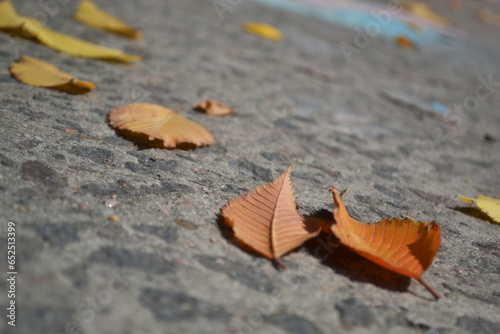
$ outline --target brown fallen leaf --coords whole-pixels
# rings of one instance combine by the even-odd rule
[[[429,268],[441,244],[441,238],[440,227],[434,221],[429,223],[418,222],[408,219],[383,219],[375,224],[371,224],[359,222],[350,217],[335,187],[331,186],[330,191],[332,192],[335,206],[334,213],[335,224],[332,228],[332,232],[338,237],[343,244],[367,259],[385,268],[403,275],[414,278],[426,287],[436,299],[440,298],[439,294],[420,277]]]
[[[405,49],[411,50],[414,49],[414,45],[412,41],[407,37],[403,35],[400,35],[396,37],[396,43],[401,47]]]
[[[113,222],[117,222],[119,221],[119,217],[117,215],[113,215],[109,217],[108,216],[108,220]]]
[[[127,55],[120,50],[97,45],[55,31],[46,27],[36,19],[19,16],[9,0],[4,0],[0,5],[0,30],[17,35],[23,38],[35,40],[58,51],[67,53],[73,56],[123,62],[137,61],[143,59],[139,56]]]
[[[278,260],[281,256],[300,246],[306,241],[318,235],[321,229],[321,224],[305,224],[303,218],[297,214],[295,203],[295,198],[290,179],[291,166],[289,166],[285,173],[270,183],[242,197],[230,201],[222,210],[221,214],[225,221],[234,230],[234,236],[252,249],[263,256],[274,261],[282,267],[286,267]]]
[[[147,103],[135,103],[112,109],[109,115],[110,124],[124,136],[136,142],[147,146],[169,148],[183,148],[186,146],[206,146],[214,144],[214,137],[202,126],[179,115],[173,110],[159,105]]]
[[[96,86],[93,82],[79,81],[70,74],[63,72],[53,65],[49,63],[33,58],[26,56],[20,56],[18,63],[12,63],[10,69],[10,73],[17,79],[29,85],[54,89],[72,94],[82,94],[96,88]]]
[[[220,116],[226,115],[233,114],[233,110],[230,107],[223,103],[215,101],[208,99],[210,100],[202,101],[198,102],[194,107],[194,109],[198,111],[203,112],[209,115]]]
[[[91,27],[102,30],[107,31],[130,38],[138,39],[142,37],[142,33],[141,30],[133,28],[117,18],[103,11],[91,0],[82,0],[74,15],[75,19]]]

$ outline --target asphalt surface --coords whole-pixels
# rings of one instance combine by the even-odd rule
[[[144,31],[144,39],[134,42],[83,26],[71,18],[77,1],[61,1],[49,8],[36,1],[15,1],[15,6],[22,15],[45,17],[50,27],[81,38],[144,56],[144,61],[129,65],[73,58],[30,41],[0,34],[0,191],[1,273],[7,278],[7,222],[16,223],[16,327],[7,324],[9,280],[0,280],[2,313],[1,333],[314,333],[500,333],[500,228],[456,197],[484,195],[500,198],[500,27],[478,21],[475,1],[464,1],[464,11],[454,13],[445,1],[431,6],[456,23],[441,40],[418,43],[413,50],[403,49],[391,38],[376,36],[347,58],[342,42],[355,47],[357,33],[350,28],[251,1],[242,1],[220,18],[211,1],[122,1],[95,1],[103,8]],[[332,238],[319,237],[281,260],[288,268],[280,272],[268,260],[252,255],[235,245],[217,219],[225,202],[279,176],[290,163],[299,214],[331,217],[333,202],[327,187],[348,188],[343,200],[351,214],[361,221],[375,222],[384,217],[408,217],[425,222],[436,220],[442,228],[442,246],[424,279],[443,296],[437,302],[421,284],[383,269],[343,248]],[[141,148],[117,135],[106,120],[111,108],[134,102],[148,102],[181,109],[178,113],[205,126],[217,139],[213,146],[188,151]],[[48,61],[81,79],[94,81],[99,89],[82,96],[24,85],[10,76],[8,66],[22,54]],[[276,43],[243,32],[240,24],[253,21],[270,23],[282,31],[285,39]],[[225,102],[236,110],[233,116],[212,118],[191,109],[196,102],[209,98]]]

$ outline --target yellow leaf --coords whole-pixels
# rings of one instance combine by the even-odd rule
[[[30,18],[19,16],[12,6],[10,0],[6,0],[0,3],[0,29],[9,32],[19,35],[20,37],[34,39],[47,46],[59,51],[67,53],[74,56],[114,61],[128,62],[141,60],[141,56],[127,55],[120,50],[101,46],[78,39],[55,31],[45,27],[37,20]]]
[[[29,85],[40,87],[45,87],[67,92],[73,94],[78,94],[85,93],[97,87],[93,82],[80,81],[76,79],[70,74],[66,73],[49,63],[33,58],[22,55],[17,63],[12,63],[10,69],[11,74],[17,79]]]
[[[82,0],[74,15],[77,20],[89,26],[94,28],[111,32],[127,37],[137,39],[142,37],[142,32],[138,29],[131,27],[117,18],[105,12],[95,5],[95,3],[91,0]]]
[[[6,0],[0,3],[0,29],[15,29],[20,27],[23,23],[22,17],[18,15],[13,6],[10,0]]]
[[[242,25],[242,28],[246,31],[253,34],[263,38],[272,40],[279,41],[283,39],[282,33],[277,29],[272,26],[265,23],[250,22]]]
[[[497,199],[486,196],[480,195],[476,198],[470,198],[458,195],[458,197],[467,202],[472,202],[476,204],[481,211],[482,211],[492,218],[493,222],[500,224],[500,199]]]
[[[451,25],[451,21],[435,12],[425,3],[417,1],[405,1],[402,5],[405,10],[410,12],[420,17],[428,19],[440,24],[444,26],[448,26]]]
[[[115,108],[110,112],[109,117],[110,124],[124,137],[142,145],[153,147],[174,148],[191,148],[194,146],[206,146],[214,144],[214,137],[202,126],[179,115],[173,110],[159,105],[147,103],[134,103],[120,107]]]

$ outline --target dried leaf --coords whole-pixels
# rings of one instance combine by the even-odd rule
[[[441,296],[420,277],[430,266],[441,244],[441,238],[440,227],[434,221],[430,223],[415,222],[409,219],[402,220],[398,219],[384,219],[374,224],[359,222],[350,217],[336,189],[332,186],[330,190],[333,194],[335,206],[334,213],[335,224],[332,228],[332,232],[339,238],[342,243],[367,259],[385,268],[403,275],[414,278],[424,285],[437,299]]]
[[[147,103],[135,103],[112,109],[109,115],[110,124],[125,136],[139,143],[149,146],[158,146],[166,148],[183,147],[186,145],[203,146],[212,145],[214,142],[214,137],[204,127],[177,114],[174,110],[158,105]]]
[[[269,40],[279,41],[283,39],[282,33],[274,27],[265,23],[251,22],[242,25],[242,28],[246,31],[250,33]]]
[[[98,29],[115,33],[127,37],[137,39],[142,38],[142,32],[138,29],[131,27],[117,18],[103,11],[91,0],[82,0],[74,15],[77,20],[91,27]]]
[[[0,3],[0,30],[12,33],[24,38],[34,39],[41,43],[58,51],[64,52],[74,56],[114,61],[128,62],[141,60],[141,56],[127,55],[120,50],[101,46],[78,39],[55,31],[43,26],[40,22],[35,19],[19,16],[9,0],[6,0]]]
[[[67,92],[73,94],[82,94],[96,88],[96,86],[93,82],[80,81],[76,79],[70,74],[63,72],[53,65],[49,63],[33,58],[26,56],[20,56],[18,63],[12,63],[10,69],[11,74],[17,79],[29,85],[40,87],[45,87]]]
[[[209,115],[220,116],[231,114],[233,114],[233,110],[230,107],[223,103],[215,101],[208,99],[210,100],[202,101],[198,102],[194,107],[194,109],[205,113]]]
[[[396,37],[396,41],[399,46],[405,49],[414,49],[414,45],[412,41],[407,37],[403,35],[401,35]]]
[[[440,24],[444,26],[448,26],[451,25],[451,21],[448,19],[440,15],[434,11],[425,3],[417,1],[407,1],[402,3],[403,8],[408,11],[420,17],[425,18]]]
[[[457,196],[467,202],[472,202],[476,204],[480,210],[487,214],[495,223],[500,224],[500,199],[491,198],[480,194],[477,198],[470,198],[462,196]]]
[[[270,183],[240,198],[231,200],[222,210],[222,216],[233,229],[235,237],[263,256],[274,261],[284,268],[284,265],[278,260],[281,256],[302,245],[305,241],[318,235],[321,229],[320,224],[305,224],[303,218],[298,215],[295,206],[295,198],[290,179],[291,166],[289,166],[285,173]]]

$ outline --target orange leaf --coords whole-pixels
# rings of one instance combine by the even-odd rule
[[[194,107],[194,109],[198,111],[203,112],[209,115],[220,116],[231,114],[233,114],[233,110],[230,107],[223,103],[215,101],[208,99],[210,100],[202,101],[198,102]]]
[[[414,49],[414,45],[412,41],[407,37],[403,35],[400,35],[396,37],[396,41],[399,46],[405,49]]]
[[[339,238],[342,243],[367,259],[385,268],[403,275],[414,278],[424,285],[437,299],[441,296],[420,277],[430,266],[441,244],[441,238],[440,227],[434,221],[430,223],[416,222],[409,219],[402,220],[398,219],[384,219],[374,224],[362,223],[357,221],[350,217],[336,189],[332,185],[329,190],[332,191],[335,205],[334,214],[335,224],[332,228],[332,232]]]
[[[157,146],[167,148],[190,146],[206,146],[214,143],[214,137],[204,127],[177,114],[174,110],[158,105],[147,103],[135,103],[112,109],[109,115],[110,124],[120,132],[124,137],[128,137],[134,141],[147,146]]]
[[[302,218],[298,214],[295,207],[295,198],[290,179],[291,165],[285,172],[271,183],[240,198],[232,200],[222,210],[222,216],[233,229],[235,237],[263,256],[274,261],[284,268],[284,265],[278,260],[281,256],[302,245],[305,241],[318,235],[321,229],[320,224],[310,224],[306,226]]]

